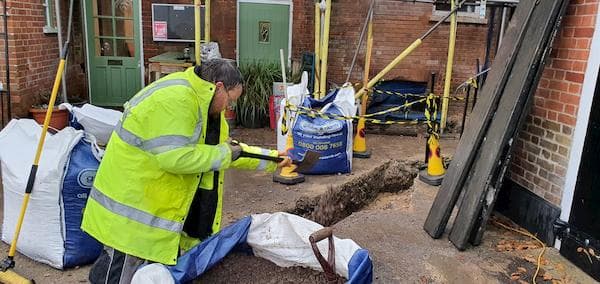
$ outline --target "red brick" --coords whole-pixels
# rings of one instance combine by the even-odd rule
[[[570,84],[569,85],[569,93],[576,94],[580,94],[581,92],[581,84],[572,83]]]
[[[578,83],[583,83],[584,78],[584,74],[581,73],[567,72],[565,78],[568,81]]]
[[[594,28],[575,28],[574,31],[574,37],[578,37],[577,38],[581,37],[590,38],[593,36]]]
[[[570,126],[574,126],[576,122],[576,121],[575,117],[567,115],[560,113],[558,115],[558,121],[565,124]]]

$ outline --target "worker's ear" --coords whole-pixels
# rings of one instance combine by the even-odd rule
[[[224,88],[224,86],[223,82],[219,82],[221,81],[215,83],[216,89],[223,88]]]

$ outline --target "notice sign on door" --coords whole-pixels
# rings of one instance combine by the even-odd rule
[[[163,21],[156,21],[154,22],[153,31],[153,36],[154,40],[166,40],[167,38],[167,22]]]

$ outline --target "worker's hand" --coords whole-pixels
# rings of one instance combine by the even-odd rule
[[[237,141],[233,140],[232,141],[230,137],[227,141],[229,146],[231,150],[231,160],[234,161],[238,159],[241,154],[242,150],[242,148]]]
[[[291,166],[293,163],[292,164],[292,159],[286,154],[281,155],[282,153],[280,152],[280,157],[285,159],[282,162],[278,163],[278,168],[282,168]]]

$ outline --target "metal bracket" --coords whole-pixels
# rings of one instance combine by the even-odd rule
[[[557,218],[554,222],[553,225],[553,231],[559,240],[561,240],[570,233],[570,230],[568,222],[562,220]]]

